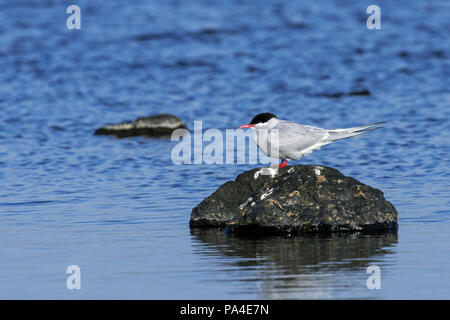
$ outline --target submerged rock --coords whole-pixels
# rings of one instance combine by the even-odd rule
[[[398,213],[390,202],[386,201],[382,192],[344,175],[337,170],[329,167],[308,165],[285,166],[273,175],[261,174],[261,169],[254,169],[240,174],[235,181],[228,181],[192,210],[190,225],[194,227],[226,227],[230,232],[295,233],[314,232],[397,231]]]
[[[173,131],[180,128],[186,128],[186,126],[181,119],[173,115],[167,114],[161,114],[150,116],[137,118],[137,119],[131,122],[126,122],[112,125],[108,125],[97,129],[94,134],[97,135],[114,135],[120,138],[144,135],[147,136],[159,137],[164,136],[170,136]]]
[[[371,94],[371,92],[369,90],[365,89],[360,89],[362,90],[355,90],[347,92],[339,92],[325,93],[321,93],[314,95],[317,96],[331,98],[340,98],[346,96],[370,96]]]

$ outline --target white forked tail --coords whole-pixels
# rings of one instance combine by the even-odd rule
[[[362,134],[373,131],[384,127],[380,126],[377,126],[386,122],[379,122],[367,126],[363,126],[350,128],[338,129],[328,130],[329,135],[327,139],[327,140],[331,142],[343,139],[349,138]]]

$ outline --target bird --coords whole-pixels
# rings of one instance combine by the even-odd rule
[[[370,125],[339,129],[326,129],[313,126],[300,124],[295,122],[278,119],[276,115],[269,112],[265,112],[256,115],[249,124],[242,125],[238,129],[251,128],[255,130],[254,141],[260,150],[268,156],[272,158],[276,158],[282,160],[278,167],[282,168],[287,165],[287,161],[298,160],[305,156],[322,147],[336,141],[349,138],[382,128],[380,125],[386,122],[378,122]]]

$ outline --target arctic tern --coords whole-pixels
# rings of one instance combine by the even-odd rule
[[[385,122],[380,122],[365,126],[340,129],[325,129],[308,125],[304,125],[294,122],[278,119],[276,115],[272,113],[262,113],[255,116],[250,123],[239,127],[240,128],[251,128],[255,130],[254,140],[258,147],[269,157],[274,158],[281,159],[281,163],[277,166],[280,168],[285,167],[288,161],[297,160],[330,143],[340,140],[353,137],[365,133],[366,133],[383,127],[377,126]]]

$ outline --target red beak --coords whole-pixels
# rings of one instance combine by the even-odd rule
[[[239,127],[239,129],[246,128],[250,128],[256,126],[252,124],[245,124],[247,125],[243,125]]]

